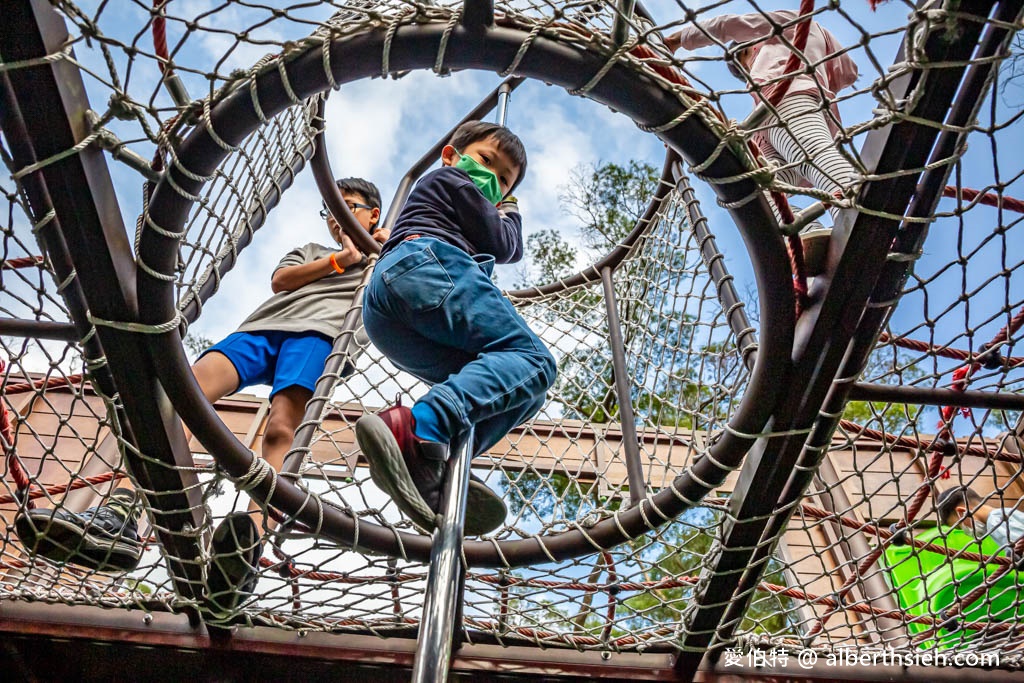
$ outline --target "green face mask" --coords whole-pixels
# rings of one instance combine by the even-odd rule
[[[461,169],[467,173],[475,185],[480,189],[487,200],[491,203],[496,205],[503,198],[498,179],[495,173],[478,162],[473,158],[456,150],[460,154],[460,158],[455,167]]]

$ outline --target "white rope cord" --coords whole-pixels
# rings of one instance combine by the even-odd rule
[[[20,180],[26,176],[79,153],[94,143],[100,136],[99,132],[93,132],[75,145],[68,149],[53,155],[47,158],[28,165],[16,170],[12,171],[11,177],[16,180]]]
[[[106,320],[88,313],[88,319],[91,324],[98,326],[107,327],[118,330],[143,334],[162,334],[177,329],[180,324],[180,314],[168,321],[153,325],[130,321],[118,321]]]
[[[18,70],[31,67],[54,63],[69,58],[73,50],[73,44],[69,43],[63,48],[57,52],[46,55],[42,57],[25,60],[20,60],[12,62],[4,62],[0,61],[0,73]]]
[[[457,12],[452,14],[447,23],[441,37],[435,63],[433,69],[434,73],[441,75],[445,75],[450,71],[444,68],[444,57],[447,46],[452,33],[461,18],[461,14]]]

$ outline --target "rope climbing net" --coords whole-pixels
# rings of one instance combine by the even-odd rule
[[[70,36],[37,55],[0,64],[12,84],[43,69],[84,82],[74,142],[48,150],[33,142],[30,121],[7,116],[2,123],[6,215],[0,276],[5,529],[0,540],[0,600],[57,602],[164,611],[192,611],[207,577],[209,533],[229,509],[245,510],[251,492],[282,524],[269,532],[255,594],[226,620],[294,629],[400,636],[413,634],[423,612],[428,541],[372,483],[352,433],[357,417],[426,390],[351,332],[341,353],[353,371],[326,373],[335,387],[295,444],[299,473],[276,476],[258,465],[266,400],[244,396],[220,402],[216,417],[198,410],[180,339],[219,289],[315,153],[329,89],[374,76],[401,78],[410,69],[483,69],[547,81],[621,111],[669,145],[665,168],[632,232],[609,240],[581,273],[507,292],[558,360],[559,378],[540,414],[474,462],[474,470],[510,507],[505,524],[488,538],[468,541],[463,617],[470,640],[596,650],[682,653],[716,647],[995,653],[1000,667],[1019,667],[1023,542],[946,526],[935,509],[941,491],[968,485],[992,508],[1024,507],[1021,479],[1022,373],[1021,211],[1020,110],[1011,68],[1021,3],[832,4],[765,16],[786,64],[765,78],[743,50],[766,51],[764,35],[723,39],[708,21],[724,13],[764,15],[751,4],[730,1],[699,10],[652,6],[626,18],[614,2],[512,2],[497,4],[492,29],[469,26],[476,4],[384,2],[177,5],[176,0],[153,3],[53,3]],[[94,535],[76,540],[78,562],[60,563],[27,551],[14,520],[34,508],[81,514],[122,486],[143,492],[139,562],[129,571],[111,571]],[[41,201],[40,178],[77,160],[105,163],[116,182],[65,188],[138,220],[122,239],[108,226],[90,259],[126,280],[100,283],[81,264],[64,195]],[[141,417],[158,414],[165,397],[196,436],[184,460],[171,444],[163,453]],[[820,26],[860,75],[833,91],[821,85]],[[812,220],[834,228],[827,255],[796,234]],[[835,144],[820,145],[806,108],[815,109]],[[731,269],[750,272],[757,291],[737,288]],[[774,448],[793,474],[766,470]],[[832,300],[843,295],[858,315],[851,320]],[[694,46],[671,52],[680,29]],[[149,377],[168,394],[153,399]]]

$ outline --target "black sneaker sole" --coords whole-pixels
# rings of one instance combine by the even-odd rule
[[[260,539],[256,526],[247,513],[230,513],[217,527],[213,534],[210,547],[211,559],[208,570],[206,590],[204,597],[208,609],[213,612],[215,617],[228,617],[251,597],[258,581],[257,565],[260,553],[259,545]]]
[[[39,555],[59,564],[73,564],[97,571],[112,572],[124,572],[134,570],[140,562],[143,549],[142,544],[128,539],[108,536],[53,515],[54,509],[34,509],[16,517],[15,526],[20,539],[30,554]]]
[[[430,533],[436,526],[436,514],[431,510],[417,490],[394,436],[384,421],[376,415],[366,415],[356,422],[356,439],[367,461],[372,481],[393,500],[400,510],[419,526]],[[479,480],[472,479],[469,485],[464,533],[467,537],[487,534],[503,525],[508,510],[500,497]]]
[[[436,515],[429,507],[417,490],[396,440],[385,422],[376,415],[366,415],[358,419],[355,428],[356,440],[367,460],[371,478],[375,485],[393,500],[399,509],[416,524],[428,532],[434,529]]]

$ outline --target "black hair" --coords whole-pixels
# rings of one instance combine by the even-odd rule
[[[750,48],[737,49],[738,41],[731,41],[727,47],[725,55],[725,63],[731,75],[741,81],[747,82],[746,69],[741,63],[741,58],[744,52]]]
[[[525,148],[520,138],[505,127],[497,124],[480,121],[468,121],[457,128],[448,142],[460,152],[472,143],[492,137],[496,140],[498,149],[507,154],[511,161],[519,167],[519,173],[515,183],[511,186],[509,193],[516,188],[526,175],[527,159]]]
[[[351,178],[336,179],[336,186],[343,192],[360,194],[366,201],[371,206],[375,208],[381,208],[381,198],[379,190],[374,184],[364,179],[352,177]]]
[[[960,518],[956,508],[961,506],[967,509],[969,516],[971,508],[975,508],[984,501],[981,496],[969,487],[956,487],[943,491],[938,497],[936,503],[936,509],[941,523],[947,526],[954,526],[959,522]]]

